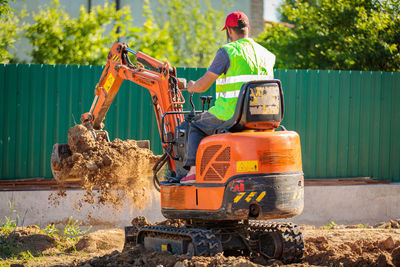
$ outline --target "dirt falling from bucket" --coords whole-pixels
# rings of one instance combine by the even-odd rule
[[[49,198],[53,203],[57,202],[58,198],[65,195],[64,184],[72,180],[79,181],[82,187],[86,192],[83,198],[78,201],[78,207],[84,203],[113,206],[117,210],[121,204],[122,200],[126,197],[133,202],[137,209],[140,210],[147,206],[151,201],[151,195],[153,187],[152,182],[152,167],[159,157],[154,155],[150,149],[138,147],[136,140],[125,140],[115,139],[111,143],[101,138],[95,140],[92,134],[82,125],[76,125],[69,130],[68,135],[68,145],[72,153],[71,155],[63,159],[61,163],[61,175],[58,181],[60,185],[60,190],[55,196],[54,194]]]

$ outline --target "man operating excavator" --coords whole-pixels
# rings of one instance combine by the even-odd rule
[[[123,81],[127,80],[147,89],[150,93],[164,153],[153,166],[153,185],[160,193],[161,214],[166,218],[185,220],[185,226],[177,227],[171,225],[125,226],[125,249],[139,244],[148,249],[192,256],[213,256],[222,252],[227,256],[242,255],[248,257],[262,257],[266,260],[276,259],[286,264],[302,262],[304,252],[304,241],[299,227],[291,223],[274,223],[265,220],[293,217],[300,214],[304,206],[304,174],[302,168],[300,138],[298,133],[286,129],[281,123],[284,112],[282,85],[279,80],[272,80],[275,56],[248,37],[249,23],[245,14],[235,11],[226,18],[225,28],[229,42],[219,49],[213,63],[203,77],[187,86],[184,80],[179,78],[175,67],[157,60],[122,43],[116,43],[111,47],[106,64],[95,90],[95,96],[89,112],[81,114],[82,134],[90,142],[109,140],[108,134],[103,128],[102,123]],[[74,154],[71,150],[74,144],[54,144],[51,163],[53,173],[57,181],[64,182],[66,178],[82,182],[82,174],[74,172],[74,166],[68,163]],[[185,99],[180,91],[187,87],[190,93],[206,91],[216,81],[216,104],[207,112],[196,111],[193,104],[191,110],[183,110]],[[116,164],[108,164],[102,154],[95,163],[96,168],[84,172],[98,175],[103,167],[106,173],[121,172]],[[167,163],[169,175],[161,182],[157,175]],[[140,178],[140,174],[124,174],[121,180]],[[135,62],[130,61],[128,53],[135,56]],[[98,189],[104,184],[104,180],[99,179]],[[137,165],[136,157],[128,157]],[[182,184],[176,183],[183,175]],[[203,97],[203,103],[211,98]],[[182,186],[185,182],[191,186]]]
[[[195,165],[197,149],[202,139],[207,136],[214,134],[216,128],[224,122],[230,119],[234,113],[239,93],[242,85],[249,81],[273,79],[273,68],[275,61],[275,55],[248,37],[250,28],[248,17],[242,12],[237,11],[228,15],[225,22],[225,27],[221,30],[226,30],[227,40],[228,43],[222,46],[218,51],[211,65],[208,69],[204,76],[196,81],[188,81],[187,90],[191,93],[201,93],[206,91],[216,80],[216,97],[215,106],[211,107],[208,111],[197,115],[191,123],[188,138],[188,144],[186,147],[186,159],[185,166],[189,171],[186,176],[181,179],[181,183],[194,183],[196,178],[196,170]]]

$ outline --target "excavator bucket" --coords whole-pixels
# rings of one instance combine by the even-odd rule
[[[72,155],[72,153],[69,148],[68,144],[59,144],[57,143],[53,145],[53,147],[51,159],[51,168],[53,176],[56,180],[58,183],[62,183],[66,181],[66,180],[71,181],[72,177],[65,177],[66,173],[65,174],[65,170],[63,170],[63,166],[62,161],[66,158]],[[80,180],[79,177],[78,178],[72,179],[73,180]]]
[[[51,159],[51,168],[53,176],[58,183],[72,183],[81,181],[81,177],[76,174],[72,174],[68,167],[64,163],[66,158],[72,156],[72,152],[67,144],[61,144],[55,143],[53,147]],[[145,148],[150,149],[150,140],[141,140],[135,142],[139,148]]]

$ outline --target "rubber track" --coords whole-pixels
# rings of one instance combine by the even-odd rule
[[[178,236],[183,237],[188,237],[192,240],[194,247],[195,252],[195,256],[213,256],[218,253],[222,252],[222,246],[220,241],[213,232],[206,230],[199,229],[193,228],[179,228],[171,226],[147,226],[143,227],[139,230],[138,237],[142,234],[151,233],[155,238],[158,234],[161,236],[170,235],[172,240]]]
[[[298,263],[303,261],[304,249],[304,244],[302,236],[300,229],[297,225],[290,223],[278,223],[256,222],[249,222],[249,226],[248,231],[255,234],[259,235],[265,233],[276,232],[282,237],[283,245],[281,257],[277,260],[279,260],[286,264],[294,263]]]

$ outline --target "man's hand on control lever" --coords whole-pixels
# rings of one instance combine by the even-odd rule
[[[219,75],[209,71],[207,71],[204,75],[196,81],[192,81],[192,80],[187,83],[187,88],[188,92],[193,93],[201,93],[207,91],[209,88],[215,81],[218,77]]]
[[[194,91],[194,89],[195,81],[190,80],[187,84],[187,89],[189,93],[193,93],[197,91]]]

